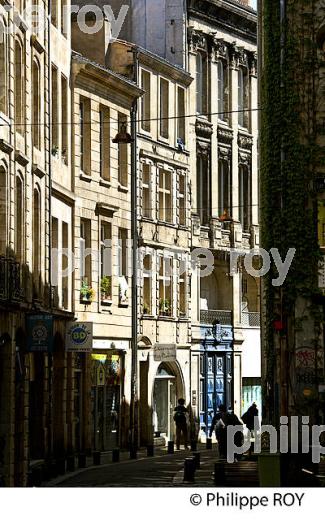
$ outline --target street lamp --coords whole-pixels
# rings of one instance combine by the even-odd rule
[[[133,243],[132,252],[132,324],[131,353],[132,357],[131,368],[131,388],[130,411],[130,458],[136,458],[138,445],[137,434],[136,400],[137,396],[137,368],[138,358],[137,354],[138,322],[138,310],[137,306],[138,296],[138,287],[137,283],[138,275],[138,243],[137,204],[137,115],[138,103],[136,98],[133,102],[131,113],[131,134],[128,133],[126,123],[122,123],[120,128],[113,142],[119,145],[126,144],[131,144],[131,231]],[[134,62],[134,75],[133,80],[136,85],[138,84],[138,51],[134,48],[128,52],[133,52]]]

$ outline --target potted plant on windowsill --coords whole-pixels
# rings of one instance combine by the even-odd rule
[[[144,302],[143,307],[143,315],[150,315],[150,307],[147,302]]]
[[[111,293],[111,278],[107,276],[103,276],[101,279],[101,285],[100,283],[101,293],[101,303],[104,304],[110,304],[112,300]]]
[[[84,303],[88,304],[92,303],[93,299],[94,299],[95,293],[94,289],[89,286],[87,282],[82,282],[82,283],[80,291],[81,301]]]
[[[171,314],[171,305],[169,300],[167,299],[160,299],[159,304],[159,305],[160,316],[170,316]]]
[[[58,157],[59,152],[59,148],[58,146],[54,146],[51,151],[51,152],[54,157]]]

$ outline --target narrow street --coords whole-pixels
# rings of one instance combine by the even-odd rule
[[[43,487],[176,487],[186,486],[209,487],[214,485],[213,478],[214,464],[217,459],[217,453],[215,449],[212,451],[201,449],[201,467],[196,472],[195,479],[195,483],[183,483],[184,465],[185,457],[189,457],[193,454],[187,450],[182,450],[171,455],[167,454],[165,450],[160,449],[154,457],[146,457],[145,452],[141,451],[138,456],[138,460],[122,460],[118,463],[105,463],[97,468],[93,466],[65,475],[43,485]],[[127,454],[122,454],[127,457]]]

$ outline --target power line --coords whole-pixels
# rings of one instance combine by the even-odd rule
[[[134,122],[138,123],[151,122],[155,121],[174,120],[192,118],[213,116],[222,115],[237,114],[241,113],[254,112],[263,110],[263,107],[256,107],[258,108],[248,109],[234,110],[230,111],[214,112],[199,113],[187,115],[175,116],[158,118],[138,119]],[[68,122],[59,122],[53,123],[53,122],[49,125],[43,122],[41,123],[23,123],[8,122],[10,123],[0,124],[0,127],[10,126],[8,127],[21,126],[70,126],[74,124],[78,125],[80,123]],[[101,124],[105,125],[107,124],[111,124],[111,122],[124,123],[128,123],[132,120],[128,119],[122,122],[114,118],[110,118],[110,121],[83,121],[82,124],[84,125]]]

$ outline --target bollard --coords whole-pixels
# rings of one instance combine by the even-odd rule
[[[112,454],[112,462],[115,463],[119,462],[120,458],[120,451],[117,447],[116,449],[113,449]]]
[[[153,457],[154,455],[154,446],[152,445],[148,445],[147,448],[147,456],[149,457]]]
[[[130,459],[137,459],[137,448],[135,447],[131,447],[130,450]]]
[[[56,461],[56,463],[57,471],[58,475],[64,475],[66,471],[66,463],[65,458],[61,458]]]
[[[207,438],[206,441],[206,449],[210,449],[211,451],[212,447],[212,438]]]
[[[84,453],[79,453],[78,456],[78,467],[81,469],[86,468],[86,454]]]
[[[195,452],[194,451],[193,456],[195,463],[195,465],[196,469],[200,469],[200,452]]]
[[[215,463],[214,476],[214,481],[215,485],[220,486],[225,486],[226,475],[225,474],[225,466],[226,462],[224,459],[220,459],[219,461]]]
[[[184,482],[194,482],[195,472],[195,459],[193,458],[186,458],[184,461]]]
[[[74,472],[75,470],[75,456],[73,455],[69,455],[67,458],[66,463],[68,473],[69,472]]]
[[[167,450],[168,454],[174,454],[174,441],[168,441],[168,448]]]
[[[101,452],[97,451],[93,453],[93,463],[94,465],[99,466],[101,463]]]
[[[191,443],[191,451],[195,452],[196,450],[197,452],[197,442],[196,440],[192,440]]]

